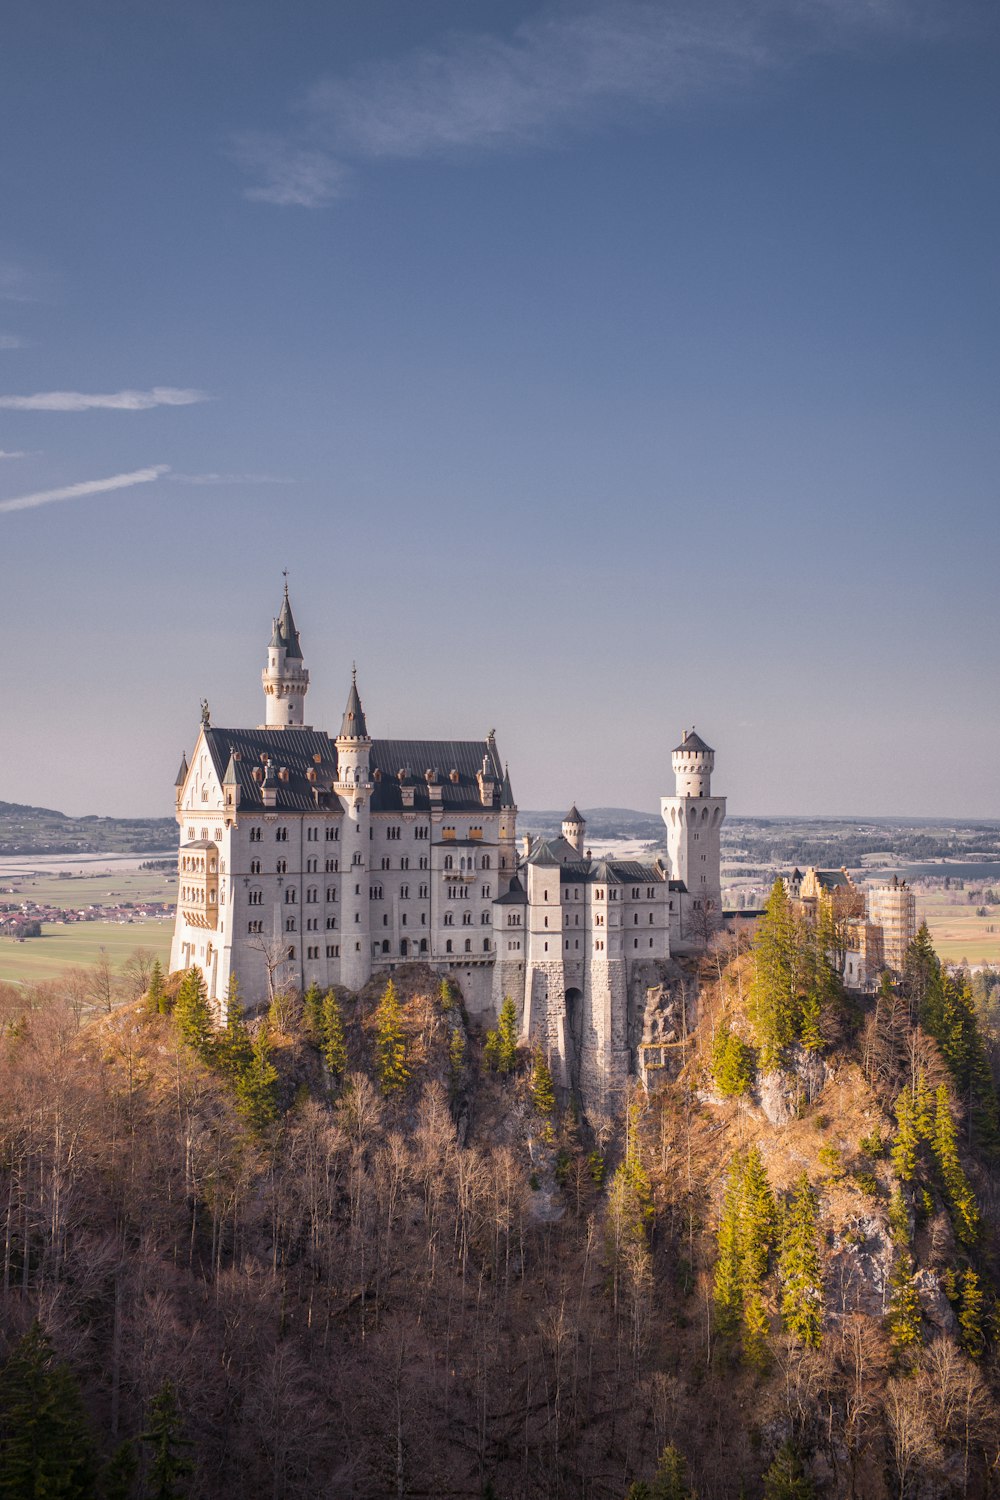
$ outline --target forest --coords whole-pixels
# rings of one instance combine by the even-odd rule
[[[722,938],[676,982],[698,992],[697,1024],[665,1065],[599,1112],[556,1089],[543,1051],[521,1046],[513,1004],[486,1034],[468,1021],[458,988],[415,965],[361,992],[278,994],[266,1017],[246,1018],[233,991],[223,1024],[208,1004],[197,972],[164,976],[154,965],[143,996],[89,1021],[52,986],[0,991],[0,1213],[3,1217],[3,1296],[0,1305],[0,1497],[94,1496],[101,1500],[197,1500],[211,1496],[455,1496],[571,1500],[985,1496],[1000,1490],[996,1228],[998,1127],[993,1040],[975,977],[942,967],[922,930],[903,973],[862,999],[845,995],[832,962],[837,933],[797,917],[777,884],[753,945]]]

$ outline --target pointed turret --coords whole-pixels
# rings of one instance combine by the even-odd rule
[[[234,786],[238,785],[239,779],[236,763],[236,755],[232,747],[227,767],[223,779],[223,786]]]
[[[582,858],[584,844],[586,821],[574,804],[563,818],[561,828],[562,836]]]
[[[501,808],[512,808],[516,806],[512,790],[509,774],[509,768],[505,762],[504,775],[501,786],[500,801]]]
[[[262,682],[266,698],[266,722],[262,727],[270,729],[304,728],[304,701],[309,682],[309,674],[303,664],[300,642],[291,609],[286,579],[279,615],[272,620],[272,632],[267,651],[267,663],[262,674]]]
[[[280,614],[276,621],[277,631],[280,635],[288,659],[301,660],[302,656],[298,634],[292,614],[286,580]]]
[[[189,768],[186,756],[186,752],[182,751],[182,757],[180,765],[175,781],[175,787],[179,790],[184,786],[189,772]]]
[[[364,713],[356,683],[356,667],[352,665],[352,683],[344,714],[339,739],[368,740],[368,733]]]

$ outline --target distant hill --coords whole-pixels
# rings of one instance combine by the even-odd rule
[[[149,853],[171,848],[177,841],[176,821],[172,818],[128,819],[90,815],[74,818],[57,810],[0,801],[0,855],[43,855],[106,853]]]

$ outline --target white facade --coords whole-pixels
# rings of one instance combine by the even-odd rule
[[[564,821],[561,839],[535,842],[520,865],[516,853],[516,805],[491,732],[483,741],[391,741],[371,738],[353,679],[340,732],[335,738],[304,725],[307,676],[286,591],[264,666],[265,724],[256,730],[216,728],[206,710],[190,763],[184,758],[175,788],[180,833],[178,906],[170,969],[200,968],[220,1009],[234,976],[244,1005],[259,1008],[279,988],[342,985],[356,992],[373,976],[415,960],[456,978],[472,1013],[490,1018],[509,994],[521,1009],[523,1035],[545,1045],[563,1082],[596,1095],[621,1084],[631,1069],[647,986],[658,983],[673,943],[683,942],[691,905],[679,871],[689,872],[701,900],[719,902],[719,833],[726,801],[708,795],[712,753],[706,746],[675,764],[679,796],[663,800],[672,863],[595,861],[584,851],[585,822],[574,806]],[[707,823],[686,816],[694,804],[709,814]]]

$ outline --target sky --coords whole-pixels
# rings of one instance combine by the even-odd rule
[[[203,696],[217,725],[256,725],[264,717],[260,673],[286,570],[311,682],[306,721],[337,731],[353,662],[374,736],[497,739],[521,807],[655,806],[673,788],[669,753],[691,724],[717,749],[714,787],[737,813],[1000,817],[996,635],[1000,194],[1000,13],[990,0],[508,0],[287,0],[6,0],[0,66],[0,601],[7,699],[0,710],[0,799],[89,814],[172,815],[175,766],[196,736]]]

